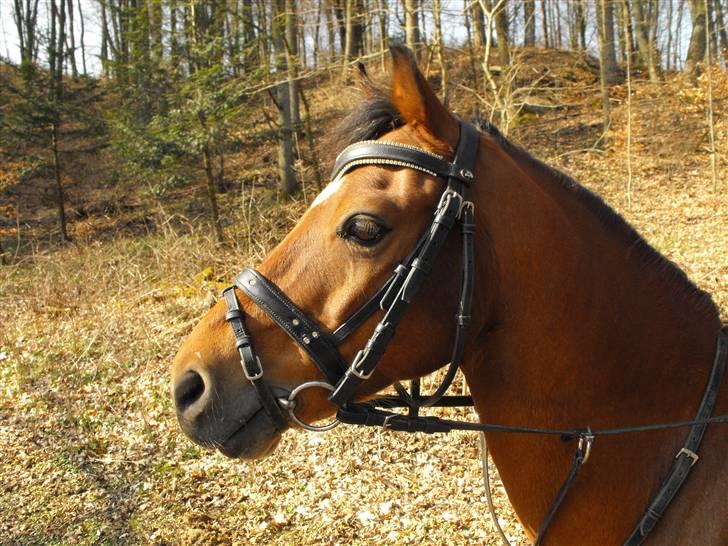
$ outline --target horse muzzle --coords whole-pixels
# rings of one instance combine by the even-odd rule
[[[277,445],[283,432],[262,406],[254,389],[248,382],[226,381],[218,381],[212,374],[201,368],[190,368],[172,382],[172,393],[179,424],[187,437],[199,445],[219,450],[226,457],[252,459],[264,457],[273,451]],[[282,389],[273,387],[276,396],[287,397],[288,393]]]

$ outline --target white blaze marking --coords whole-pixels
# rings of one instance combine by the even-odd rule
[[[344,180],[345,176],[341,176],[336,179],[328,184],[317,196],[311,205],[311,208],[321,204],[327,199],[333,195],[341,186]]]

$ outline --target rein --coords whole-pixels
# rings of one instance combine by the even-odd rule
[[[263,408],[279,431],[285,430],[291,421],[310,431],[327,431],[342,423],[381,427],[396,431],[434,433],[461,430],[485,432],[522,433],[560,436],[563,441],[578,439],[573,462],[539,529],[535,544],[541,544],[548,528],[581,468],[587,461],[596,437],[691,427],[686,442],[676,455],[670,473],[624,546],[638,546],[659,521],[698,458],[697,452],[708,423],[728,423],[728,415],[711,417],[725,370],[728,351],[728,332],[719,333],[712,373],[695,420],[660,424],[604,429],[553,429],[466,422],[418,415],[422,407],[470,407],[474,406],[472,396],[445,396],[462,361],[472,304],[474,272],[474,204],[466,199],[473,180],[480,138],[480,132],[470,123],[460,122],[460,139],[452,162],[420,148],[392,142],[364,141],[348,146],[337,158],[332,175],[334,182],[356,167],[375,164],[413,169],[448,181],[432,220],[413,248],[375,294],[331,333],[294,304],[276,285],[252,268],[246,268],[235,278],[234,285],[222,292],[228,307],[226,319],[231,324],[244,373],[254,388]],[[449,367],[441,385],[429,396],[421,396],[419,379],[412,381],[409,393],[399,382],[394,385],[398,396],[387,396],[361,403],[353,402],[358,386],[372,376],[399,324],[428,274],[455,224],[459,224],[462,241],[462,272],[458,311],[455,317],[455,334]],[[264,379],[264,370],[245,325],[245,314],[238,302],[235,288],[240,289],[291,337],[312,359],[327,380],[306,382],[293,389],[287,398],[277,398]],[[331,391],[329,401],[337,406],[336,420],[323,425],[306,424],[295,413],[297,396],[308,388],[321,388]],[[347,366],[337,347],[378,310],[385,312],[366,344]],[[392,413],[391,408],[408,408],[408,414]]]

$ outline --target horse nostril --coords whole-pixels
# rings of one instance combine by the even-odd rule
[[[174,399],[178,412],[182,413],[195,403],[203,394],[205,390],[205,384],[200,374],[191,370],[186,372],[182,378],[175,387],[174,392]]]

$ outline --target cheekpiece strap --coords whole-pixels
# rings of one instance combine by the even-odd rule
[[[377,164],[381,159],[394,160],[393,164],[428,172],[447,179],[447,187],[443,193],[430,228],[416,254],[401,273],[402,282],[393,284],[397,292],[389,291],[386,306],[382,306],[385,313],[364,348],[358,352],[349,368],[338,383],[329,400],[340,408],[352,401],[359,386],[371,376],[386,350],[400,322],[430,271],[454,224],[463,219],[463,212],[466,208],[472,213],[472,204],[466,202],[469,184],[473,181],[481,133],[473,126],[463,121],[460,125],[460,136],[453,163],[419,148],[383,142],[365,142],[349,147],[339,156],[333,175],[339,177],[354,164]],[[446,377],[451,381],[459,363],[456,359]],[[475,219],[468,213],[466,222],[469,226]],[[464,328],[460,328],[460,344],[464,342]],[[467,313],[461,310],[460,315],[469,315],[469,302],[465,305]],[[455,350],[455,356],[460,358],[462,350]],[[434,401],[445,393],[438,391]],[[465,293],[470,297],[472,291],[468,288]]]

